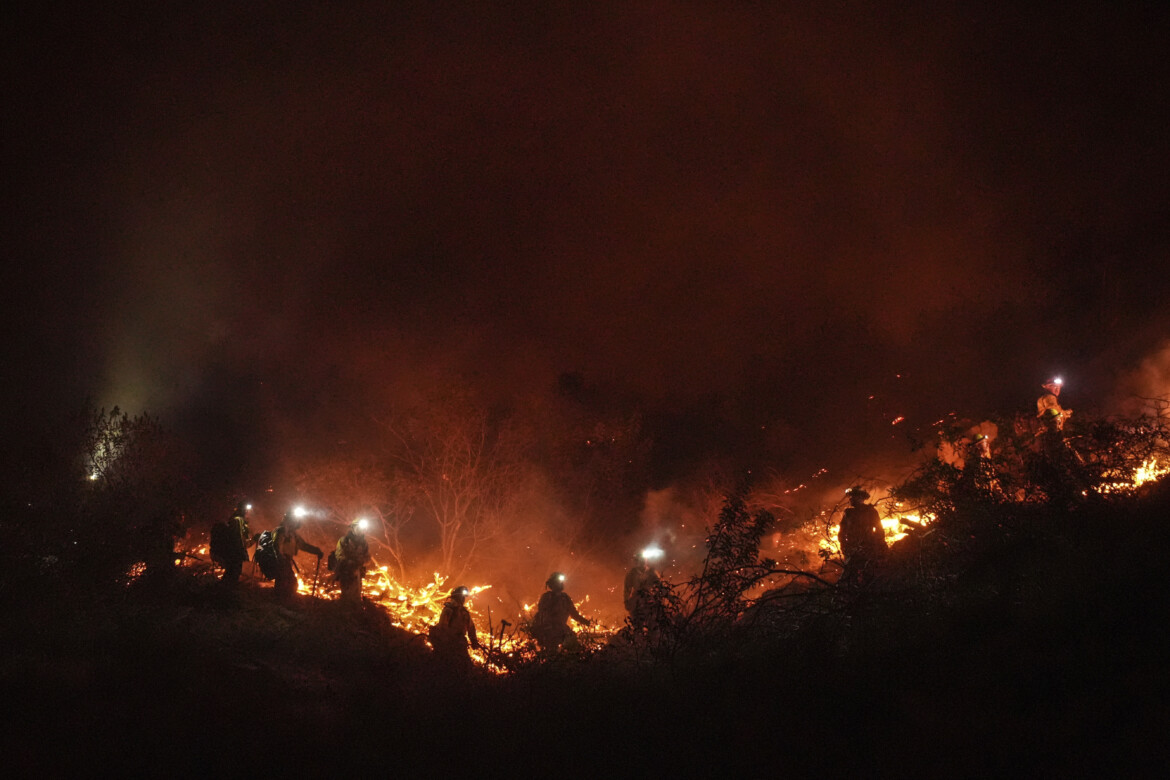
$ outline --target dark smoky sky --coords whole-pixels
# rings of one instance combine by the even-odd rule
[[[733,445],[737,435],[695,425],[708,413],[742,427],[773,426],[789,451],[851,436],[865,414],[884,426],[895,413],[921,425],[940,412],[1025,409],[1048,374],[1065,372],[1085,407],[1166,336],[1170,168],[1165,11],[1067,5],[1033,11],[971,3],[453,3],[236,3],[210,11],[188,3],[156,2],[8,11],[5,143],[11,198],[7,231],[8,409],[26,420],[57,412],[83,396],[133,409],[175,411],[223,430],[207,446],[227,446],[232,427],[280,396],[294,415],[299,388],[327,386],[355,397],[456,371],[495,397],[554,384],[564,371],[696,433],[668,437],[682,459]]]

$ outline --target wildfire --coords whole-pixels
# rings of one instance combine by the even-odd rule
[[[1135,471],[1133,478],[1134,488],[1139,487],[1149,482],[1153,482],[1158,480],[1170,473],[1170,463],[1151,457],[1142,463]]]
[[[896,511],[883,519],[882,524],[884,534],[887,544],[892,544],[902,539],[908,534],[910,529],[924,527],[936,519],[934,515]]]
[[[887,545],[891,545],[907,536],[911,529],[925,527],[937,518],[933,515],[902,511],[897,504],[881,521],[884,537]],[[834,555],[840,553],[840,545],[838,537],[841,526],[837,523],[829,526],[826,533],[822,537],[819,542],[820,549]]]
[[[1098,485],[1097,491],[1104,494],[1118,494],[1131,493],[1147,483],[1156,482],[1170,473],[1170,461],[1156,457],[1149,457],[1133,470],[1132,475],[1115,475]]]
[[[396,625],[428,641],[429,630],[438,620],[449,595],[448,576],[433,571],[429,580],[419,585],[408,584],[397,579],[386,565],[366,572],[362,585],[362,597],[385,611]],[[498,654],[516,655],[535,651],[525,630],[534,615],[536,604],[525,604],[514,611],[492,612],[490,608],[476,608],[475,599],[493,586],[481,584],[468,587],[469,595],[465,605],[472,614],[479,641],[485,650],[470,652],[473,661],[492,672],[503,673]],[[321,600],[335,601],[340,599],[340,590],[331,573],[314,569],[297,572],[299,594]],[[201,576],[218,577],[218,571],[208,563],[209,546],[205,541],[184,550],[181,566],[197,570]],[[577,630],[578,636],[586,646],[595,646],[616,633],[620,629],[595,622],[586,630]],[[145,563],[137,563],[126,572],[126,579],[132,582],[144,574]],[[579,610],[586,611],[591,597],[587,595],[575,603]],[[272,582],[260,580],[255,583],[261,588],[272,588]]]
[[[362,584],[362,596],[388,612],[394,622],[404,629],[425,638],[430,628],[438,621],[449,593],[449,588],[444,587],[449,578],[438,572],[433,572],[431,581],[417,587],[401,583],[391,575],[386,565],[367,572]],[[488,616],[475,607],[475,597],[490,589],[491,585],[470,586],[466,606],[472,614],[480,644],[507,653],[519,650],[526,644],[526,637],[513,632],[507,634],[496,618],[489,624]],[[510,619],[508,625],[522,625],[530,622],[534,606],[525,604],[519,615],[498,616]],[[340,594],[331,581],[326,588],[319,582],[315,597],[328,600],[337,600]],[[595,623],[588,635],[595,639],[615,634],[618,629]],[[304,595],[313,595],[313,582],[302,577],[299,581],[298,592]],[[475,662],[483,666],[490,666],[487,652],[471,650],[471,656]],[[590,601],[587,595],[575,604],[580,609]]]
[[[417,634],[425,635],[429,627],[437,622],[448,594],[444,586],[448,578],[438,572],[434,572],[430,581],[416,587],[399,582],[390,574],[387,565],[367,572],[362,584],[362,596],[385,609],[396,623],[405,629]],[[341,596],[330,577],[318,579],[315,596],[327,600],[336,600]],[[297,591],[304,595],[313,595],[314,591],[312,578],[300,577]],[[488,589],[491,585],[478,585],[469,588],[469,599]]]

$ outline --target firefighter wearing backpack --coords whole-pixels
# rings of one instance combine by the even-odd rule
[[[321,549],[305,541],[298,533],[301,522],[299,514],[296,510],[291,510],[284,515],[280,525],[276,528],[273,536],[277,557],[277,566],[274,579],[274,587],[278,596],[288,598],[297,592],[297,577],[294,570],[296,554],[302,550],[316,555],[319,563],[324,554]]]
[[[464,586],[457,586],[451,593],[445,604],[437,622],[429,631],[429,638],[437,656],[448,662],[459,666],[470,667],[469,645],[477,650],[481,649],[472,617],[465,604],[470,590]]]
[[[252,506],[245,502],[240,502],[228,521],[219,523],[212,527],[210,538],[210,552],[212,559],[224,568],[221,580],[225,585],[230,587],[237,584],[242,572],[243,563],[248,560],[248,548],[254,543],[249,533],[248,514]]]
[[[343,602],[360,603],[362,582],[369,565],[378,565],[371,556],[365,533],[368,527],[368,522],[365,518],[353,521],[346,534],[339,539],[333,554],[335,571],[334,575],[341,588],[341,598]]]

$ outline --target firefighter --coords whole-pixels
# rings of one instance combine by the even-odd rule
[[[341,601],[351,603],[360,603],[362,582],[368,567],[377,564],[371,556],[365,533],[368,527],[368,521],[363,518],[352,522],[347,533],[338,540],[334,553],[336,562],[335,577],[341,588]]]
[[[289,598],[297,592],[297,577],[294,570],[296,554],[301,550],[316,555],[319,566],[323,553],[321,549],[305,541],[298,533],[301,522],[300,511],[293,509],[285,514],[280,525],[275,530],[274,536],[276,550],[278,554],[278,565],[274,585],[277,595],[283,598]]]
[[[211,529],[210,552],[213,561],[221,564],[224,568],[221,580],[225,586],[231,587],[237,584],[241,575],[243,563],[248,560],[248,547],[255,543],[250,535],[248,517],[252,505],[246,502],[240,502],[229,519],[223,523],[219,523]]]
[[[995,481],[994,467],[992,463],[991,437],[982,431],[975,434],[971,443],[968,457],[965,464],[963,477],[977,492],[988,493],[992,491]]]
[[[641,551],[635,558],[635,563],[625,577],[623,591],[624,604],[629,616],[630,623],[637,634],[644,629],[652,628],[656,620],[657,589],[660,582],[660,576],[653,566],[653,562],[662,556],[662,550],[653,546]]]
[[[538,602],[537,612],[532,622],[531,632],[543,651],[551,651],[563,647],[575,650],[578,646],[575,634],[568,624],[570,617],[578,624],[586,626],[592,625],[592,621],[583,617],[576,608],[572,600],[564,590],[565,574],[553,571],[546,582],[547,589]]]
[[[438,621],[429,631],[429,638],[437,656],[458,666],[469,667],[471,663],[469,647],[481,650],[471,614],[465,605],[470,591],[466,586],[459,586],[452,590],[444,605]]]
[[[1070,410],[1062,410],[1057,407],[1048,407],[1040,417],[1042,428],[1036,437],[1033,480],[1041,485],[1050,498],[1058,504],[1068,506],[1075,504],[1083,497],[1091,482],[1086,470],[1084,460],[1070,445],[1063,428],[1064,422]]]
[[[1072,410],[1063,408],[1058,400],[1063,384],[1062,379],[1056,378],[1045,383],[1042,387],[1046,392],[1037,399],[1037,416],[1040,420],[1044,429],[1049,430],[1063,430],[1066,419],[1072,415]]]
[[[850,505],[845,511],[839,530],[839,540],[845,563],[841,581],[848,583],[860,583],[869,577],[874,561],[888,551],[878,511],[873,505],[865,503],[871,495],[858,485],[848,490]]]

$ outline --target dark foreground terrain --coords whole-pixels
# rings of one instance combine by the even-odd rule
[[[246,587],[230,597],[209,582],[182,574],[164,585],[93,591],[57,575],[5,583],[2,689],[6,722],[2,755],[10,777],[29,773],[185,775],[362,770],[364,774],[500,776],[724,776],[733,769],[754,776],[1062,776],[1155,774],[1170,758],[1170,642],[1167,638],[1170,501],[1162,488],[1144,497],[1061,512],[1014,510],[937,533],[892,557],[890,577],[861,592],[823,592],[796,599],[744,630],[691,641],[669,657],[651,660],[616,651],[528,666],[510,675],[455,675],[436,663],[420,640],[395,628],[376,607],[348,613],[337,604],[303,598],[291,607],[277,606],[268,591]]]

